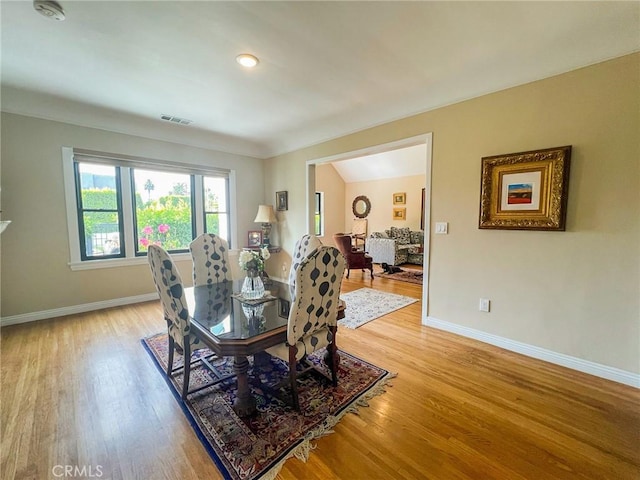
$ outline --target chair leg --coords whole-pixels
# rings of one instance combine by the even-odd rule
[[[167,377],[171,377],[172,372],[173,368],[174,353],[175,349],[175,345],[173,337],[169,334],[169,347],[168,345],[169,351],[168,358],[167,373]]]
[[[297,388],[296,371],[297,362],[296,358],[297,348],[294,346],[289,346],[289,373],[290,381],[292,392],[292,400],[294,409],[299,412],[300,408]]]
[[[186,400],[189,385],[191,364],[191,350],[189,341],[189,337],[185,337],[184,342],[185,345],[184,350],[184,373],[182,395],[182,399]]]
[[[332,335],[332,340],[327,347],[328,358],[325,358],[325,363],[329,366],[332,376],[332,383],[335,388],[337,385],[337,379],[338,361],[336,340],[337,330],[337,326],[329,326],[330,331]]]
[[[350,270],[348,267],[346,270],[346,276],[347,280],[349,278]]]

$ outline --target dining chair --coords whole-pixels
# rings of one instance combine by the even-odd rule
[[[167,373],[169,377],[181,369],[184,368],[184,378],[181,398],[185,400],[188,393],[190,374],[192,364],[191,357],[194,352],[201,349],[207,348],[190,330],[190,317],[181,277],[170,256],[161,246],[151,244],[148,248],[147,255],[155,286],[159,294],[168,328],[169,347]],[[184,357],[183,367],[173,368],[174,350]],[[192,362],[195,363],[202,358]]]
[[[331,372],[331,383],[337,387],[337,371],[338,363],[336,339],[340,289],[346,262],[339,250],[331,246],[320,246],[301,261],[295,276],[295,296],[289,312],[286,342],[267,349],[266,352],[283,360],[288,363],[290,384],[292,392],[293,407],[300,412],[300,406],[297,387],[297,376],[314,368],[313,366],[305,362],[307,355],[324,347],[328,350],[325,360]],[[301,371],[296,370],[299,362],[303,368]]]
[[[313,251],[323,245],[319,238],[314,235],[304,234],[296,243],[292,255],[291,265],[288,280],[288,284],[293,287],[295,283],[296,272],[299,267],[301,262]]]
[[[194,286],[223,282],[232,280],[231,267],[229,260],[229,249],[227,241],[223,238],[211,233],[204,233],[194,239],[189,246],[193,262],[193,282]]]

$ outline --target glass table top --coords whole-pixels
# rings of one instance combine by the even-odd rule
[[[198,324],[206,331],[220,340],[245,340],[287,326],[291,298],[290,285],[270,280],[265,286],[265,303],[243,302],[239,295],[242,285],[242,279],[231,282],[222,282],[208,285],[186,288],[185,293],[192,321]]]

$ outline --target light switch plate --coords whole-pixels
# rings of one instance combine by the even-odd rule
[[[438,234],[447,234],[448,232],[448,222],[436,222],[435,227],[435,233]]]

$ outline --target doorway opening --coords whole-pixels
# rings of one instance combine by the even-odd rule
[[[430,241],[431,179],[432,149],[432,140],[433,134],[429,133],[411,137],[388,143],[371,146],[363,149],[341,153],[327,157],[318,158],[307,161],[306,174],[306,180],[307,232],[314,232],[316,214],[315,210],[316,184],[316,167],[320,165],[370,157],[368,166],[373,167],[381,155],[388,154],[415,146],[425,146],[420,151],[421,158],[420,163],[420,175],[424,175],[424,184],[425,192],[423,205],[420,211],[420,225],[424,227],[422,303],[422,324],[426,324],[428,308]],[[350,209],[350,199],[345,198],[343,203],[349,203]]]

